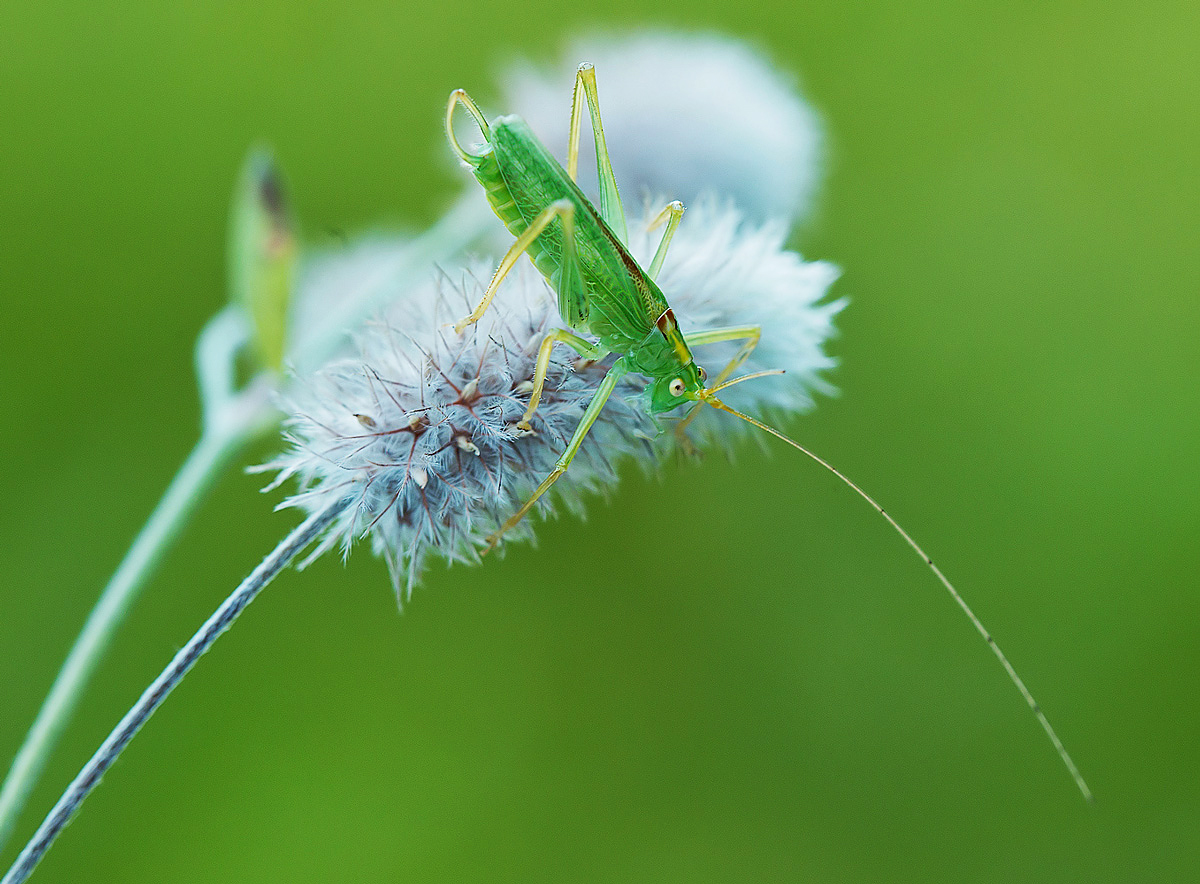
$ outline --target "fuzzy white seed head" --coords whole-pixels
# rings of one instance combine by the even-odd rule
[[[409,268],[421,257],[414,254],[413,239],[395,235],[369,234],[337,250],[308,250],[298,269],[296,285],[290,308],[289,329],[290,344],[286,357],[287,365],[298,378],[310,377],[332,354],[346,354],[348,333],[387,304],[395,302],[406,290],[404,283],[414,275]],[[429,266],[427,258],[421,266]]]
[[[288,402],[290,451],[266,467],[280,471],[275,484],[295,475],[303,490],[285,502],[313,512],[343,501],[348,504],[314,555],[340,544],[346,553],[355,539],[368,535],[373,550],[387,561],[399,589],[410,591],[431,553],[450,561],[476,561],[483,539],[513,514],[553,469],[614,357],[592,364],[566,346],[556,346],[531,433],[517,427],[528,403],[538,347],[549,330],[564,327],[547,284],[527,260],[511,271],[483,319],[460,335],[451,326],[477,303],[494,266],[490,261],[411,289],[360,335],[361,358],[335,361],[310,377],[298,378]],[[685,332],[709,327],[762,324],[762,343],[738,373],[781,367],[789,373],[732,387],[723,398],[750,413],[792,413],[810,406],[812,391],[827,389],[819,374],[832,363],[822,350],[841,302],[818,304],[837,272],[825,263],[807,263],[782,247],[783,230],[748,226],[734,210],[702,206],[684,218],[659,280]],[[643,407],[644,378],[630,374],[612,395],[568,471],[536,509],[545,514],[556,503],[578,512],[588,492],[607,490],[615,480],[614,464],[628,456],[651,468],[673,446],[673,434],[662,433]],[[746,424],[714,411],[701,414],[688,430],[704,441],[731,440]],[[638,259],[648,263],[659,235],[645,230],[654,210],[631,224],[631,249]],[[698,347],[695,356],[713,377],[736,351],[736,344]],[[505,540],[531,536],[528,519],[507,535]]]
[[[818,116],[798,92],[791,78],[781,75],[764,56],[746,44],[720,35],[662,33],[592,37],[572,43],[561,64],[542,69],[525,62],[515,63],[501,82],[507,84],[504,107],[522,115],[556,156],[565,156],[568,128],[566,115],[575,68],[582,60],[595,64],[604,129],[619,187],[627,199],[639,199],[648,192],[666,193],[691,205],[702,196],[716,194],[733,199],[751,218],[799,220],[808,214],[820,179],[822,134]],[[587,121],[580,156],[580,182],[595,182],[595,157],[586,139]]]

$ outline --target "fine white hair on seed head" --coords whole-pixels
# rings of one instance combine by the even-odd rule
[[[664,33],[592,37],[572,43],[559,64],[539,68],[525,61],[513,63],[501,81],[505,86],[503,107],[524,117],[553,153],[562,158],[566,151],[570,89],[576,66],[584,60],[595,65],[605,134],[618,184],[627,199],[640,199],[646,192],[664,193],[689,205],[703,195],[717,194],[731,199],[752,218],[799,221],[810,212],[821,174],[822,130],[817,114],[799,93],[792,78],[784,75],[753,47],[723,35]],[[589,148],[580,150],[580,179],[586,191],[596,179],[594,154]]]
[[[613,358],[592,365],[565,346],[555,348],[531,435],[516,428],[528,402],[537,348],[548,331],[563,324],[548,286],[529,262],[519,261],[481,321],[459,336],[450,326],[478,302],[494,264],[490,261],[439,276],[407,291],[359,336],[360,357],[337,360],[311,375],[297,378],[286,401],[291,450],[263,468],[279,470],[273,486],[296,476],[302,489],[284,503],[316,512],[340,501],[349,502],[312,555],[368,537],[372,550],[387,561],[399,592],[409,593],[431,554],[451,561],[475,561],[484,539],[517,510],[555,466]],[[684,330],[761,323],[764,338],[738,373],[784,368],[788,373],[729,388],[727,401],[750,412],[784,415],[809,408],[813,391],[829,391],[820,374],[833,363],[823,350],[842,302],[820,303],[837,271],[826,263],[808,263],[784,248],[782,228],[747,224],[733,208],[701,203],[678,230],[659,280]],[[673,433],[661,433],[642,405],[644,378],[629,374],[609,400],[571,467],[536,509],[544,514],[556,504],[579,512],[588,493],[613,487],[618,460],[631,457],[651,469],[673,444]],[[746,425],[715,413],[702,413],[690,429],[703,445],[728,444]],[[659,234],[646,230],[654,209],[631,222],[630,244],[635,257],[648,263]],[[732,345],[697,347],[696,358],[715,375],[734,353]],[[332,266],[315,269],[310,279],[345,279]],[[525,519],[505,540],[531,537],[533,524]],[[333,265],[342,260],[367,264],[370,252],[323,259]]]

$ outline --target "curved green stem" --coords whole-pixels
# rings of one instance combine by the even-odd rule
[[[4,877],[0,884],[22,884],[86,798],[143,725],[219,636],[230,627],[244,609],[282,570],[301,551],[320,535],[348,504],[342,501],[310,516],[274,549],[218,608],[145,691],[75,778]]]
[[[230,307],[215,315],[197,341],[196,367],[204,415],[204,432],[117,569],[88,618],[16,756],[0,791],[0,851],[4,847],[27,799],[91,675],[135,598],[205,493],[222,471],[249,443],[279,426],[279,416],[270,404],[270,393],[279,379],[263,376],[241,391],[235,390],[235,355],[246,342],[249,331],[241,309]],[[414,239],[391,266],[364,282],[359,290],[343,293],[320,323],[313,323],[307,339],[294,342],[290,358],[297,373],[311,372],[345,345],[346,334],[379,307],[381,298],[402,290],[411,279],[475,241],[495,222],[480,200],[464,196],[433,228]]]
[[[106,587],[80,633],[13,762],[0,793],[0,850],[8,838],[29,794],[76,705],[96,665],[128,609],[184,523],[227,463],[252,440],[277,423],[272,414],[265,417],[266,395],[252,397],[262,402],[255,408],[248,402],[238,402],[235,414],[227,414],[224,420],[213,421],[183,464]]]

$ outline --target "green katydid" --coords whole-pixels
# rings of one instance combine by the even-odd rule
[[[487,539],[490,551],[567,469],[613,390],[624,376],[633,371],[649,379],[644,402],[651,414],[661,414],[691,403],[693,409],[679,425],[683,428],[702,403],[727,412],[779,438],[828,470],[870,504],[925,562],[993,651],[1038,720],[1085,799],[1093,795],[1044,713],[982,622],[924,550],[872,497],[828,462],[779,431],[726,405],[716,395],[719,390],[772,372],[761,372],[728,380],[761,339],[760,326],[718,328],[683,334],[656,279],[684,210],[680,202],[669,203],[651,226],[667,225],[649,268],[643,270],[628,251],[626,221],[603,134],[594,67],[585,63],[578,68],[572,104],[566,169],[558,163],[519,116],[502,116],[489,121],[461,88],[451,93],[446,114],[446,130],[451,147],[483,187],[491,207],[517,239],[501,261],[477,307],[454,327],[459,334],[483,316],[509,270],[527,253],[557,295],[559,311],[568,328],[552,330],[541,343],[528,407],[517,428],[530,433],[555,343],[565,344],[590,361],[617,355],[554,468],[523,506]],[[586,101],[593,133],[599,178],[598,208],[591,203],[576,184],[583,106]],[[743,345],[707,388],[705,371],[692,359],[692,346],[741,340]],[[485,142],[479,153],[469,153],[456,139],[452,122],[459,105],[475,119]]]

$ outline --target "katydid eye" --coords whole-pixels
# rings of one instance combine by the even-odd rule
[[[707,374],[704,368],[700,366],[697,366],[698,373],[699,379],[702,384],[707,380]]]
[[[678,397],[683,395],[685,389],[685,385],[682,379],[676,378],[669,383],[668,389],[672,396]]]

